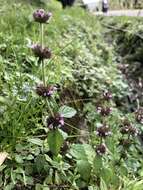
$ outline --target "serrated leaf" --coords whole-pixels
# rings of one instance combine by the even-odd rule
[[[71,118],[72,117],[77,113],[75,109],[71,107],[67,106],[63,106],[59,109],[59,113],[64,117],[67,118]]]
[[[64,141],[64,139],[62,135],[58,129],[50,131],[49,131],[47,139],[48,141],[49,148],[52,153],[57,156],[60,151],[62,145]]]

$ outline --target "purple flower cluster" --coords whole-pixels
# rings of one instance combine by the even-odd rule
[[[96,146],[96,151],[97,155],[103,156],[106,152],[107,149],[105,144],[102,143],[102,144]]]
[[[36,92],[39,96],[46,97],[51,97],[54,93],[56,91],[56,87],[52,86],[45,86],[42,84],[41,83],[38,87],[37,85]]]
[[[56,129],[58,127],[64,126],[64,119],[62,115],[58,113],[53,116],[48,117],[46,120],[46,124],[49,129]]]
[[[33,17],[36,22],[43,23],[47,23],[51,17],[52,15],[52,13],[50,12],[47,13],[44,9],[40,9],[36,10],[33,14]]]
[[[135,113],[136,121],[141,124],[143,124],[143,108],[138,109]]]
[[[123,135],[128,134],[128,135],[132,135],[136,136],[138,134],[138,130],[134,127],[132,125],[129,121],[125,120],[123,123],[123,125],[120,130],[120,131]]]
[[[107,91],[104,91],[103,95],[103,99],[107,101],[111,100],[112,99],[112,95],[111,92]]]
[[[46,59],[50,59],[52,55],[51,52],[51,50],[49,48],[45,47],[43,48],[41,45],[37,44],[33,44],[31,47],[31,48],[33,52],[36,57],[39,57],[40,60]]]
[[[106,137],[111,135],[112,134],[110,130],[109,126],[108,126],[106,124],[102,125],[102,126],[97,128],[96,133],[99,137],[106,138]]]
[[[97,111],[100,115],[106,117],[104,116],[109,116],[112,110],[110,107],[97,106]]]

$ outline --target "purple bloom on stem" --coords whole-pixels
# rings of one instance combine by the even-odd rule
[[[101,156],[105,154],[106,152],[106,145],[102,143],[103,144],[97,145],[96,149],[96,153]]]
[[[41,83],[38,87],[37,85],[36,92],[39,96],[46,97],[51,97],[54,93],[56,91],[56,87],[52,86],[45,86],[42,84]]]
[[[112,110],[110,107],[104,107],[99,105],[98,107],[97,105],[97,111],[100,115],[106,117],[104,116],[109,116]]]
[[[138,130],[134,127],[133,127],[129,121],[125,120],[123,123],[123,127],[121,127],[120,131],[123,135],[126,134],[132,135],[136,136],[138,134]]]
[[[103,98],[107,101],[111,100],[112,99],[112,95],[109,91],[105,91],[103,94]]]
[[[96,133],[99,137],[106,138],[106,137],[111,135],[111,132],[109,126],[108,126],[104,124],[105,125],[101,125],[103,126],[97,128]]]
[[[52,54],[51,55],[51,50],[50,49],[46,47],[42,48],[42,46],[38,44],[33,44],[31,47],[31,48],[33,52],[36,57],[40,57],[38,58],[42,60],[45,59],[50,59]]]
[[[36,22],[43,23],[47,23],[51,17],[52,15],[52,13],[50,12],[47,13],[44,9],[40,9],[36,10],[33,14],[33,17]]]
[[[143,108],[141,108],[137,110],[135,114],[136,120],[138,123],[143,124]]]
[[[56,129],[58,127],[64,126],[64,119],[62,115],[58,113],[56,114],[54,115],[56,116],[51,116],[46,119],[46,123],[48,128],[51,129]]]

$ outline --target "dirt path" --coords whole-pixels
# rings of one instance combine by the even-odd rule
[[[93,14],[98,15],[113,16],[131,16],[135,17],[138,16],[143,17],[143,10],[117,10],[113,11],[109,11],[108,13],[96,12]]]

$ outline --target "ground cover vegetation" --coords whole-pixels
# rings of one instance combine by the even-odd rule
[[[41,2],[13,1],[12,3],[0,1],[1,7],[1,18],[0,23],[1,27],[0,38],[0,138],[0,144],[1,152],[8,153],[6,160],[0,166],[0,188],[6,190],[22,190],[26,189],[47,190],[51,189],[92,190],[105,190],[109,189],[114,190],[121,189],[138,190],[142,190],[143,180],[142,141],[141,136],[143,120],[143,113],[142,104],[134,104],[131,110],[128,99],[133,94],[127,78],[123,75],[118,62],[120,55],[117,56],[117,52],[113,40],[109,42],[106,38],[106,29],[101,24],[104,19],[94,17],[80,8],[76,8],[67,9],[63,11],[57,2],[53,2],[45,5]]]

